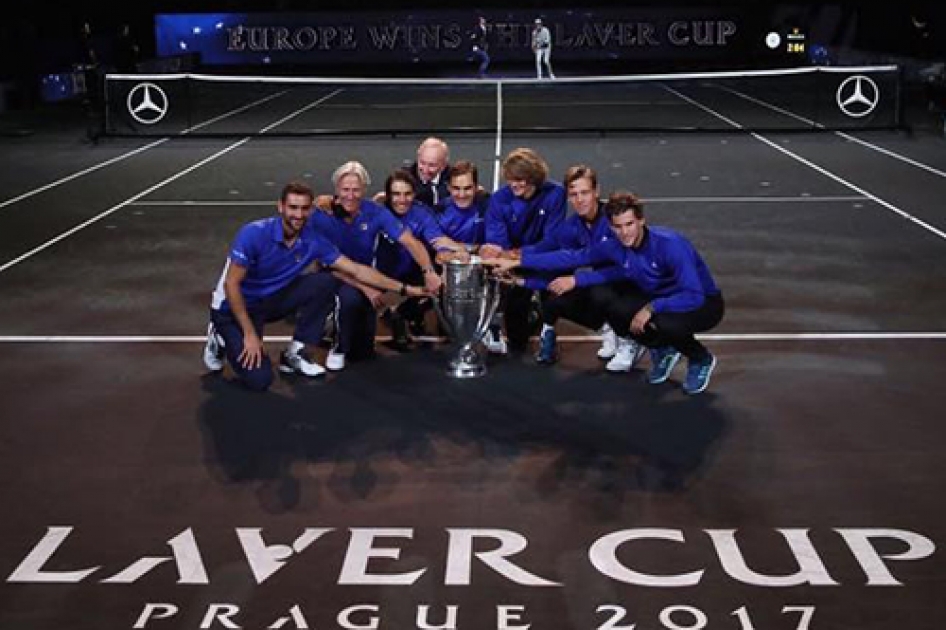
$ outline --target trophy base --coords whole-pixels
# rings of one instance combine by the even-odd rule
[[[485,362],[481,354],[475,349],[469,346],[462,349],[450,362],[446,371],[447,375],[453,378],[476,378],[484,376],[487,372]]]
[[[467,364],[460,362],[451,362],[446,371],[447,375],[453,378],[463,379],[468,378],[476,378],[484,376],[487,372],[486,366],[482,364]]]

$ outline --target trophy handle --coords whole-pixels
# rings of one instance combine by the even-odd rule
[[[452,340],[456,337],[456,331],[446,315],[443,305],[443,293],[445,290],[445,286],[441,286],[441,287],[437,294],[433,296],[433,300],[438,318],[441,325],[447,333],[449,338]]]
[[[487,294],[483,304],[483,310],[481,314],[480,324],[477,328],[478,333],[474,343],[480,342],[485,335],[498,309],[502,295],[502,287],[500,281],[490,274],[486,277],[487,289]]]

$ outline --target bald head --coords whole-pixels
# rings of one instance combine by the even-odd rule
[[[417,167],[418,173],[422,180],[426,182],[437,177],[440,172],[444,170],[449,159],[449,149],[446,143],[441,139],[434,137],[429,137],[420,144],[417,151]]]

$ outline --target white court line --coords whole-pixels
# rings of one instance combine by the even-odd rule
[[[167,142],[170,138],[162,138],[145,146],[110,159],[106,161],[59,179],[10,199],[0,202],[0,209],[41,193],[95,171],[123,160]]]
[[[66,238],[112,214],[122,208],[153,192],[248,142],[251,138],[245,137],[191,166],[175,174],[97,215],[66,231],[10,261],[0,266],[0,273],[48,248]],[[265,133],[277,125],[339,93],[341,89],[336,91],[310,104],[298,112],[282,119],[261,129],[258,133]]]
[[[828,170],[788,150],[774,142],[755,132],[750,132],[751,136],[814,170],[860,194],[865,196],[891,211],[923,228],[946,241],[946,232],[941,230],[871,193],[849,182]],[[737,129],[744,129],[743,126],[708,107],[665,85],[664,88],[697,107],[726,122]]]
[[[946,172],[890,150],[873,144],[841,131],[833,131],[835,135],[906,163],[940,177],[946,178]],[[824,129],[824,125],[760,99],[753,97],[728,87],[720,88],[739,97],[815,127]]]
[[[0,202],[0,209],[36,195],[95,171],[156,147],[170,140],[172,137],[165,137],[144,146],[101,163],[77,172],[22,194],[16,197]],[[184,130],[180,135],[183,135],[242,112],[248,109],[264,103],[285,93],[285,92],[266,97],[237,109],[226,113]]]
[[[0,273],[29,258],[39,253],[70,236],[110,215],[134,201],[172,182],[211,161],[240,146],[250,139],[245,138],[237,142],[166,179],[99,214],[66,231],[38,246],[0,266]]]
[[[695,336],[700,340],[729,342],[794,341],[878,341],[946,340],[946,332],[894,332],[782,333],[742,333],[699,334]],[[103,336],[87,335],[8,335],[0,337],[0,343],[90,343],[206,343],[206,335],[107,335]],[[568,335],[557,337],[560,342],[593,342],[600,341],[600,335]],[[291,336],[265,336],[265,342],[287,342],[291,340]],[[434,342],[446,340],[437,336],[423,336],[414,339],[423,342]],[[386,336],[377,336],[375,340],[382,341],[390,338]]]
[[[673,203],[711,203],[715,202],[736,203],[786,203],[809,202],[841,202],[862,201],[870,198],[857,195],[843,195],[841,196],[802,196],[780,197],[733,197],[729,196],[709,197],[681,197],[641,198],[647,204]],[[170,206],[199,207],[224,207],[243,206],[262,207],[275,205],[273,201],[219,201],[181,200],[153,201],[137,201],[128,205],[139,207],[153,206],[158,207]]]
[[[799,196],[777,196],[768,197],[764,196],[746,197],[729,196],[707,197],[677,197],[645,198],[641,199],[648,204],[661,203],[711,203],[715,202],[736,203],[776,203],[843,202],[862,201],[870,198],[861,195],[816,196],[801,195]]]

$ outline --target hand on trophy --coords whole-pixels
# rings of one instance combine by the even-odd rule
[[[433,295],[439,292],[442,286],[442,281],[439,275],[433,267],[429,267],[423,271],[425,287],[427,291],[427,295]]]
[[[503,250],[500,246],[489,243],[481,245],[479,252],[480,256],[484,259],[492,259],[502,257]]]
[[[411,297],[426,297],[433,296],[436,292],[432,292],[425,286],[409,285],[405,285],[404,289],[406,296]]]
[[[494,269],[491,272],[491,277],[501,284],[511,286],[524,286],[524,278],[513,274],[507,271],[498,271]]]
[[[491,268],[493,272],[498,274],[507,273],[520,265],[520,261],[516,259],[496,257],[489,258],[485,257],[481,260],[483,265]]]

